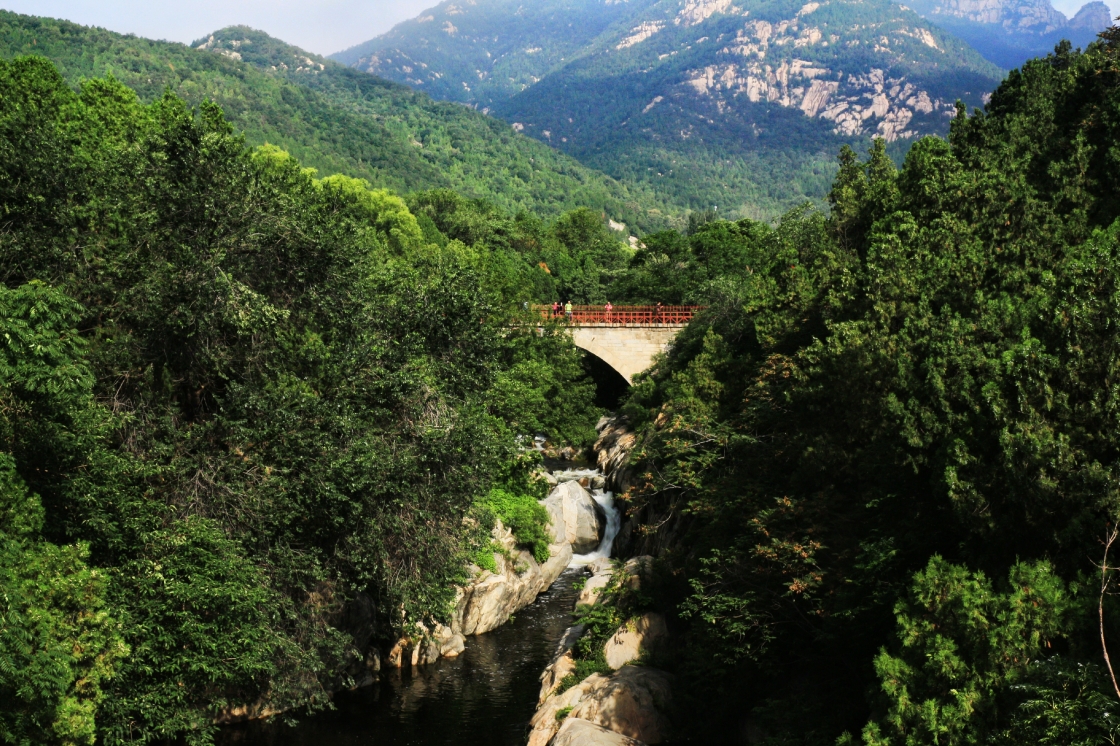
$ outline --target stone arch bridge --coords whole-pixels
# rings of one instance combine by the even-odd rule
[[[573,307],[570,315],[548,306],[536,307],[546,319],[552,318],[566,327],[576,346],[589,352],[600,358],[631,384],[636,374],[648,368],[657,354],[665,351],[676,336],[701,308],[697,306],[615,306],[609,309],[605,306],[582,305]]]

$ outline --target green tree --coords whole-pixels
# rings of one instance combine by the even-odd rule
[[[943,744],[950,746],[986,743],[996,732],[1001,717],[1000,706],[1013,684],[1022,679],[1031,663],[1060,632],[1068,601],[1064,584],[1046,563],[1016,564],[1009,573],[1007,592],[998,593],[983,573],[971,573],[936,556],[923,571],[917,573],[908,598],[895,607],[902,649],[897,657],[883,649],[874,664],[888,702],[888,712],[879,723],[871,723],[863,730],[864,743],[880,746],[891,744]]]

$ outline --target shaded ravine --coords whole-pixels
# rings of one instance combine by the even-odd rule
[[[469,638],[465,652],[458,657],[398,672],[382,672],[381,681],[368,687],[334,696],[335,710],[303,718],[294,727],[278,722],[250,722],[223,728],[215,742],[220,746],[340,746],[356,745],[417,746],[452,744],[459,746],[522,746],[525,742],[528,723],[537,705],[540,672],[548,665],[571,618],[571,610],[578,593],[572,586],[581,571],[570,568],[546,591],[503,626],[491,632]]]

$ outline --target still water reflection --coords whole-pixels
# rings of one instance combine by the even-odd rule
[[[458,746],[522,746],[526,741],[528,724],[537,704],[540,673],[548,663],[571,618],[570,613],[578,593],[571,587],[579,571],[567,570],[536,602],[517,613],[514,620],[487,634],[468,638],[466,651],[459,657],[396,674],[383,675],[380,683],[352,692],[341,693],[335,697],[336,710],[304,718],[294,727],[278,723],[246,723],[221,729],[217,746],[347,746],[352,745],[403,746],[453,745]]]

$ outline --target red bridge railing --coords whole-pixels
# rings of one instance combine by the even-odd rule
[[[552,319],[576,325],[686,325],[704,306],[614,306],[609,310],[603,305],[573,305],[570,317],[566,314],[563,305],[556,309],[551,306],[541,306],[532,307],[545,319]]]

